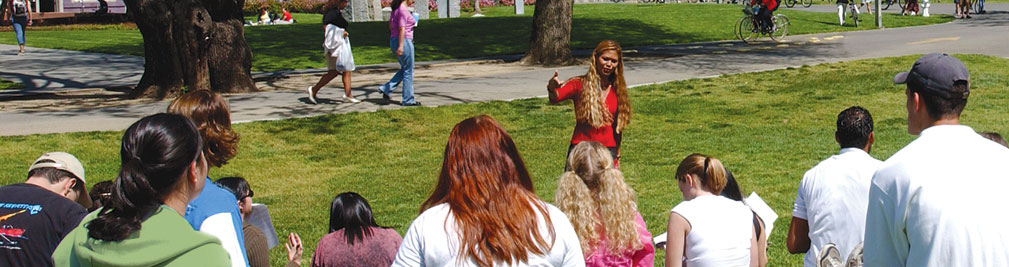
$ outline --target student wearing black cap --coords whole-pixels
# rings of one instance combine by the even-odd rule
[[[864,266],[1009,266],[1009,227],[1004,226],[1009,219],[1009,213],[993,208],[1005,202],[1005,190],[1009,185],[1009,150],[980,136],[973,129],[958,122],[970,94],[968,70],[961,61],[947,54],[927,54],[916,61],[910,71],[896,75],[893,82],[906,85],[906,107],[909,133],[919,136],[887,160],[874,175],[870,186],[865,235]]]

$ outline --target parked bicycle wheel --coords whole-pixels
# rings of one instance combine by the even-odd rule
[[[802,1],[802,5],[807,8],[811,7],[812,3],[813,5],[813,0],[800,0]]]
[[[789,8],[793,8],[796,3],[796,0],[785,0],[784,2],[785,6]]]
[[[771,39],[777,42],[783,41],[786,36],[787,36],[790,24],[790,23],[786,15],[781,14],[777,14],[771,18],[774,25],[771,33],[769,34]]]

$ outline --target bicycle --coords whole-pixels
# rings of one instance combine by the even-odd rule
[[[851,15],[849,16],[853,19],[856,29],[859,25],[859,10],[860,4],[855,2],[859,1],[857,0],[849,0],[847,6],[847,12]]]
[[[770,39],[776,42],[782,41],[787,35],[790,23],[786,15],[780,14],[775,14],[771,19],[772,25],[769,27],[760,27],[760,21],[752,8],[748,7],[743,9],[744,16],[739,19],[735,25],[735,31],[738,38],[747,43],[753,42],[760,34],[768,35]]]
[[[901,8],[901,13],[905,12],[904,11],[904,5],[902,0],[880,0],[883,2],[880,2],[881,8],[883,10],[887,10],[890,6],[894,4],[899,5],[897,6]]]
[[[811,7],[812,3],[812,0],[784,0],[784,5],[785,3],[786,7],[792,8],[798,3],[807,8]]]

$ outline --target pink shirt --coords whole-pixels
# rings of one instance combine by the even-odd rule
[[[358,241],[353,246],[347,243],[343,229],[328,234],[322,238],[319,242],[312,258],[312,266],[317,267],[340,266],[390,266],[401,243],[402,239],[395,230],[387,228],[371,227],[372,233],[370,236]]]
[[[620,255],[612,255],[607,250],[607,244],[604,233],[600,232],[601,236],[601,241],[594,251],[590,254],[586,256],[585,260],[586,266],[654,266],[654,248],[652,244],[652,236],[648,231],[644,221],[637,211],[635,215],[639,239],[643,246],[640,250],[634,251],[627,251]]]
[[[414,27],[416,23],[416,20],[405,5],[404,5],[392,12],[389,22],[389,26],[391,33],[390,38],[399,38],[399,28],[401,27],[405,28],[404,38],[412,40],[413,38]]]

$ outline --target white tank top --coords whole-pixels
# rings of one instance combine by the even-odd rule
[[[700,196],[688,201],[682,202],[674,207],[672,211],[684,217],[691,227],[685,241],[684,266],[696,267],[719,266],[750,266],[750,246],[752,226],[752,211],[742,203],[720,196]]]

